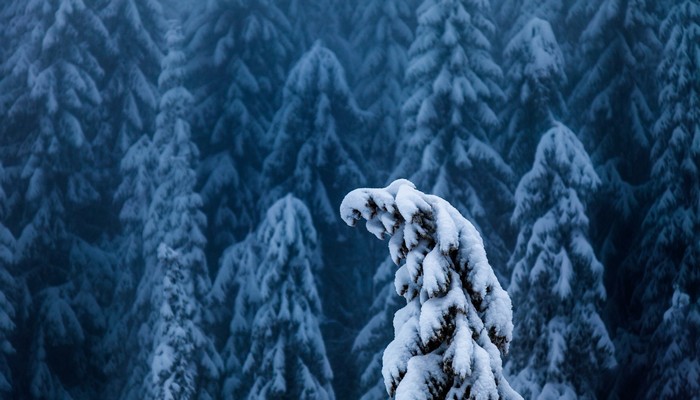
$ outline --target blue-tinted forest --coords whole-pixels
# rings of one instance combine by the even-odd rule
[[[448,389],[457,398],[482,398],[484,377],[508,382],[524,399],[700,399],[700,0],[5,0],[0,3],[0,399],[386,399],[443,398],[448,388],[432,368],[475,381]],[[483,239],[488,264],[476,253],[464,256],[490,285],[482,297],[469,281],[460,282],[479,305],[508,292],[512,307],[512,341],[482,327],[483,338],[503,363],[484,368],[485,356],[466,362],[445,346],[445,359],[418,369],[390,368],[444,341],[472,346],[458,316],[440,320],[431,340],[399,348],[411,284],[446,291],[458,276],[427,275],[429,268],[458,262],[460,255],[445,250],[444,258],[397,245],[394,237],[382,243],[363,229],[347,227],[339,210],[345,195],[359,187],[381,188],[402,177],[411,181],[419,191],[403,190],[412,201],[451,218],[462,233],[472,229],[455,212],[470,220]],[[416,212],[412,220],[374,212],[364,217],[371,232],[405,223],[431,248],[450,242],[444,235],[431,240],[422,229],[436,221]],[[485,317],[489,326],[510,326],[508,306]],[[394,262],[403,259],[422,268],[408,280]],[[397,385],[402,378],[427,385],[425,391]],[[397,183],[372,195],[398,198]],[[420,191],[444,198],[454,209]]]

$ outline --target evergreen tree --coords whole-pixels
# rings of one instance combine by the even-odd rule
[[[194,284],[191,273],[183,264],[178,253],[162,243],[158,249],[158,259],[164,274],[162,286],[163,296],[163,303],[159,310],[160,318],[156,325],[153,355],[149,376],[152,381],[152,398],[163,399],[196,399],[197,358],[198,342],[205,334],[198,325],[200,308],[194,297]]]
[[[700,20],[700,5],[689,0],[673,5],[661,27],[661,37],[665,42],[662,60],[658,68],[658,76],[661,89],[659,96],[661,112],[653,130],[652,163],[650,186],[652,203],[644,218],[642,234],[635,252],[636,256],[630,259],[630,269],[643,271],[633,293],[630,306],[638,320],[634,327],[644,351],[650,357],[635,359],[629,374],[630,382],[647,381],[650,365],[655,359],[657,371],[662,360],[670,360],[651,338],[666,335],[661,331],[670,325],[662,323],[667,300],[674,296],[671,290],[674,284],[683,289],[692,305],[700,296],[700,273],[697,267],[700,262],[700,213],[697,206],[700,201],[700,181],[698,171],[700,164],[700,80],[697,74],[695,54],[700,51],[700,32],[695,28]],[[677,369],[677,364],[668,364],[665,368]]]
[[[388,396],[398,399],[489,398],[521,399],[510,387],[503,374],[501,356],[508,351],[513,329],[510,299],[497,280],[488,262],[481,238],[474,226],[446,201],[436,196],[422,194],[407,180],[397,180],[385,189],[357,189],[347,194],[340,207],[341,216],[348,225],[355,225],[359,219],[367,219],[367,229],[381,239],[390,235],[389,248],[392,259],[399,267],[395,279],[396,292],[405,298],[406,304],[394,317],[394,339],[384,352],[382,371]]]
[[[314,276],[320,267],[320,249],[310,212],[302,202],[289,194],[272,206],[257,233],[261,251],[258,268],[254,273],[260,285],[260,303],[252,321],[250,351],[243,366],[244,378],[248,384],[246,399],[290,398],[301,399],[334,399],[335,395],[330,383],[333,377],[320,330],[318,319],[322,311]]]
[[[412,2],[397,0],[379,2],[371,0],[364,0],[357,5],[353,13],[353,24],[356,28],[351,39],[351,45],[361,61],[356,76],[355,92],[359,101],[370,112],[369,131],[374,133],[372,140],[368,142],[368,148],[363,149],[378,174],[387,172],[393,165],[393,157],[386,155],[386,148],[397,144],[400,124],[400,108],[404,94],[403,83],[407,60],[407,51],[413,37],[414,21]]]
[[[188,48],[196,56],[192,61],[192,84],[196,87],[195,126],[202,136],[198,138],[203,152],[203,160],[200,173],[203,184],[201,191],[211,225],[207,235],[212,238],[213,254],[218,254],[243,233],[252,230],[257,222],[256,200],[260,195],[260,169],[269,144],[264,139],[274,113],[279,105],[285,77],[298,45],[292,39],[290,22],[277,1],[269,0],[223,1],[201,2],[201,10],[194,13],[188,22],[191,38]]]
[[[387,395],[382,374],[382,357],[385,349],[392,340],[393,336],[393,329],[392,324],[393,316],[401,307],[401,298],[396,296],[394,284],[394,265],[391,259],[387,258],[378,268],[373,278],[373,294],[374,300],[369,311],[371,316],[368,321],[359,332],[354,340],[352,349],[356,356],[356,360],[360,373],[360,380],[361,400],[385,400]]]
[[[649,164],[650,130],[653,124],[655,104],[652,97],[656,90],[653,80],[653,68],[656,64],[661,46],[656,34],[659,21],[653,10],[654,1],[637,0],[620,3],[615,0],[598,0],[594,2],[579,0],[570,9],[566,21],[574,34],[569,43],[570,67],[569,75],[574,86],[568,102],[582,141],[588,149],[602,183],[599,194],[592,204],[591,215],[595,222],[596,230],[594,240],[602,250],[600,255],[608,265],[619,265],[633,243],[627,232],[639,229],[641,215],[637,211],[644,208],[638,187],[647,177]],[[623,272],[618,279],[625,285],[629,275]]]
[[[506,133],[500,137],[499,141],[511,164],[519,176],[523,175],[532,163],[540,135],[553,125],[556,118],[566,115],[566,106],[560,89],[566,82],[565,67],[562,54],[549,22],[533,16],[510,41],[505,48],[506,77],[508,84],[506,91],[508,102],[504,112],[504,120],[508,121]]]
[[[677,399],[681,398],[695,400],[700,399],[700,385],[697,378],[700,374],[700,362],[697,357],[700,352],[700,303],[691,303],[690,297],[676,287],[673,294],[671,307],[664,313],[662,321],[652,338],[658,349],[657,353],[652,362],[646,394],[647,399]]]
[[[108,173],[113,172],[112,168],[118,168],[118,164],[130,146],[138,140],[143,134],[154,130],[159,96],[157,82],[166,26],[160,2],[156,0],[114,0],[106,3],[105,7],[100,10],[100,16],[104,22],[116,49],[109,59],[105,82],[102,88],[104,103],[101,110],[107,123],[103,123],[96,144]]]
[[[495,29],[488,17],[490,2],[476,2],[461,0],[425,0],[418,9],[418,28],[409,52],[409,62],[406,74],[408,96],[402,107],[404,119],[403,138],[396,154],[399,164],[392,174],[393,178],[408,177],[419,186],[429,188],[430,192],[449,199],[457,208],[478,225],[486,240],[488,252],[497,266],[505,262],[507,253],[503,238],[497,233],[502,223],[506,229],[505,213],[512,201],[512,194],[509,188],[512,172],[489,143],[488,133],[498,127],[499,121],[492,107],[503,95],[498,82],[501,78],[501,70],[492,59],[489,38]]]
[[[193,97],[183,86],[185,57],[180,48],[181,36],[178,28],[171,28],[167,38],[169,50],[163,61],[163,70],[159,78],[161,96],[153,143],[157,159],[154,190],[143,232],[144,272],[140,279],[131,313],[134,329],[130,334],[130,347],[134,354],[128,369],[129,375],[121,395],[123,399],[140,398],[145,395],[159,399],[170,382],[160,374],[178,373],[184,359],[195,364],[189,371],[196,383],[192,392],[183,389],[182,397],[195,392],[199,399],[215,398],[217,391],[216,385],[221,369],[221,362],[211,338],[203,333],[202,328],[208,318],[201,304],[211,287],[204,252],[206,240],[202,232],[206,225],[206,219],[201,210],[202,204],[200,196],[194,192],[196,181],[194,169],[199,152],[191,140],[189,126],[185,119]],[[177,298],[190,305],[183,315],[190,316],[185,343],[177,344],[188,347],[188,353],[175,364],[158,364],[159,360],[164,362],[158,346],[174,346],[166,331],[176,325],[169,325],[166,316],[161,314],[163,304],[169,304]],[[178,256],[169,255],[169,251],[158,251],[162,244],[173,250]],[[160,263],[155,260],[153,255],[160,254],[166,256]],[[166,293],[164,282],[171,286],[172,292]]]
[[[11,339],[16,327],[15,320],[17,316],[13,298],[18,290],[18,285],[11,269],[15,261],[15,239],[11,232],[4,224],[0,222],[0,394],[6,395],[12,391],[13,383],[10,364],[8,357],[15,352]],[[3,187],[6,180],[6,175],[4,169],[0,163],[0,221],[4,221],[7,217],[8,207],[6,194]]]
[[[513,386],[529,398],[575,398],[594,399],[601,382],[602,374],[616,365],[613,345],[600,315],[602,304],[607,297],[603,281],[604,267],[598,260],[588,239],[589,220],[585,213],[585,203],[599,186],[600,181],[582,144],[567,127],[558,124],[543,135],[538,146],[533,167],[521,180],[516,191],[516,206],[512,220],[520,229],[515,251],[509,263],[513,272],[509,292],[516,306],[514,316],[515,327],[513,356],[507,368],[514,377]]]
[[[222,395],[226,400],[231,400],[244,396],[245,380],[243,376],[243,363],[251,345],[251,326],[257,310],[261,304],[260,291],[260,284],[257,279],[257,269],[261,262],[260,258],[265,252],[264,245],[265,239],[254,233],[250,233],[244,240],[229,247],[223,254],[217,276],[212,288],[210,303],[214,308],[217,320],[229,322],[228,329],[229,334],[221,353],[224,363]]]
[[[325,332],[335,340],[328,345],[338,384],[335,390],[351,393],[355,388],[354,369],[342,367],[352,363],[353,357],[347,352],[355,335],[353,330],[365,320],[364,311],[369,305],[366,270],[358,268],[358,242],[337,235],[336,230],[338,221],[334,211],[342,198],[341,194],[365,180],[364,161],[360,154],[359,145],[367,140],[361,136],[365,114],[357,106],[345,79],[343,69],[333,53],[317,42],[311,50],[305,54],[292,70],[285,86],[283,104],[276,115],[269,133],[269,140],[273,142],[272,151],[265,160],[263,172],[265,195],[261,203],[266,206],[290,192],[307,205],[321,234],[323,248],[335,256],[326,258],[325,267],[319,274],[322,283],[321,297],[327,306],[326,313],[333,317],[326,320]]]
[[[365,179],[360,166],[362,162],[356,142],[363,138],[355,131],[360,128],[364,113],[360,111],[346,82],[343,69],[333,53],[317,42],[311,50],[305,54],[292,70],[285,86],[283,103],[276,115],[268,136],[273,143],[272,151],[265,160],[263,172],[266,179],[265,186],[267,192],[263,206],[288,193],[292,193],[310,206],[316,223],[323,226],[334,225],[336,221],[333,205],[340,202],[341,193]]]
[[[67,398],[73,396],[94,397],[102,378],[94,353],[94,344],[105,331],[103,310],[110,298],[98,290],[112,281],[112,265],[96,247],[101,237],[98,227],[102,216],[96,212],[99,197],[96,186],[92,141],[97,124],[96,111],[102,100],[98,88],[104,73],[101,63],[111,47],[106,29],[95,12],[94,3],[75,0],[45,0],[29,2],[11,2],[2,9],[11,20],[3,30],[9,39],[4,52],[2,85],[3,143],[3,162],[13,170],[12,182],[14,203],[8,222],[17,234],[17,269],[23,271],[21,285],[26,292],[22,294],[17,331],[22,339],[16,344],[17,358],[13,395],[20,398]],[[85,263],[88,254],[97,258]]]

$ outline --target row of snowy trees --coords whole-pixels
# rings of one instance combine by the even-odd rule
[[[184,8],[177,23],[158,0],[9,0],[0,6],[0,391],[14,398],[336,398],[382,399],[387,397],[465,395],[469,367],[488,372],[478,347],[486,352],[498,381],[502,355],[509,383],[525,397],[593,398],[609,391],[619,398],[690,398],[697,395],[700,313],[699,248],[700,80],[696,72],[700,7],[697,1],[509,0],[498,5],[472,0],[325,0],[209,0]],[[483,295],[454,278],[464,273],[446,249],[453,242],[411,242],[412,220],[448,213],[461,232],[472,227],[436,198],[424,197],[415,212],[400,209],[367,226],[393,235],[391,259],[385,259],[379,246],[341,225],[337,210],[344,195],[357,186],[378,185],[408,177],[421,190],[445,198],[478,229],[500,283],[489,276],[488,292],[504,286],[513,300],[513,335],[497,321],[481,321],[497,333],[478,333],[469,305],[481,314]],[[455,286],[472,297],[462,300],[441,348],[421,326],[408,348],[391,339],[419,316],[415,308],[448,296]],[[438,365],[458,373],[450,383],[436,373],[425,383],[416,367],[435,372]],[[471,343],[474,361],[466,364],[451,340]],[[407,300],[399,325],[391,323],[403,300]],[[425,263],[442,268],[427,281]],[[508,384],[496,384],[498,396],[509,397]],[[398,203],[398,186],[385,189]]]

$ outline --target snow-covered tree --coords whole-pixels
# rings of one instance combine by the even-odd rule
[[[700,150],[700,78],[696,75],[694,54],[700,51],[700,33],[694,27],[700,20],[700,5],[688,0],[673,6],[662,26],[661,35],[666,42],[658,74],[661,87],[659,98],[661,113],[654,127],[653,135],[651,183],[653,202],[644,220],[642,239],[639,243],[640,254],[635,259],[644,270],[643,282],[638,288],[644,307],[643,329],[655,328],[659,323],[665,308],[664,300],[671,297],[670,289],[674,281],[683,287],[692,288],[700,279],[697,266],[700,261],[700,213],[697,208],[700,197],[700,161],[698,157]],[[688,294],[692,297],[699,294],[692,290]]]
[[[634,241],[627,233],[640,227],[644,196],[640,197],[638,186],[647,179],[649,164],[650,134],[654,119],[656,83],[653,78],[661,48],[657,35],[659,20],[652,8],[660,2],[644,0],[620,2],[613,0],[579,1],[570,7],[565,24],[575,33],[569,39],[568,59],[570,67],[568,73],[573,89],[569,98],[569,111],[579,136],[589,152],[602,184],[598,195],[591,204],[591,217],[597,222],[594,242],[600,243],[602,259],[610,265],[620,265]],[[618,279],[625,287],[629,273],[620,273]]]
[[[5,394],[11,391],[13,386],[13,380],[11,374],[11,369],[7,357],[15,352],[14,348],[11,342],[11,336],[15,329],[16,308],[13,302],[12,296],[17,290],[17,282],[12,274],[11,269],[15,262],[15,238],[7,227],[1,222],[0,223],[0,393]],[[6,221],[8,211],[6,194],[3,186],[6,180],[6,175],[4,169],[0,163],[0,221]]]
[[[685,399],[696,400],[700,399],[700,384],[698,378],[700,374],[700,362],[698,358],[700,351],[700,302],[691,302],[690,296],[676,287],[673,294],[671,307],[665,312],[661,323],[653,336],[652,340],[658,350],[653,358],[646,393],[646,399]]]
[[[214,253],[218,254],[244,232],[251,232],[257,222],[256,200],[259,196],[260,169],[269,144],[264,138],[274,114],[280,104],[282,89],[287,72],[298,48],[292,39],[290,22],[277,1],[269,0],[228,1],[218,0],[201,3],[199,12],[193,13],[188,23],[191,37],[188,48],[193,55],[190,77],[197,101],[195,107],[196,114],[195,127],[200,133],[199,143],[203,153],[200,175],[203,183],[201,191],[211,225],[207,235],[213,239]]]
[[[353,339],[352,329],[364,322],[364,305],[369,306],[369,295],[362,295],[371,289],[363,284],[368,281],[370,273],[358,268],[356,243],[336,234],[338,220],[334,211],[345,193],[365,180],[364,162],[358,147],[365,142],[363,124],[364,112],[360,111],[346,82],[342,67],[333,53],[317,42],[301,59],[292,70],[285,86],[283,103],[276,115],[268,135],[273,144],[272,151],[265,160],[263,169],[265,195],[260,203],[265,207],[288,193],[292,193],[306,204],[313,217],[316,228],[320,231],[324,250],[332,251],[334,256],[326,259],[325,268],[318,272],[322,281],[321,296],[328,306],[325,311],[334,317],[328,320],[328,333],[335,339],[330,345],[331,361],[335,367],[350,363],[352,358],[346,351]],[[350,390],[354,389],[353,368],[341,368],[337,382]],[[345,240],[345,245],[337,245]]]
[[[244,396],[245,381],[243,377],[243,362],[250,348],[251,340],[251,324],[261,302],[260,295],[260,283],[257,279],[257,269],[260,264],[260,258],[267,250],[264,246],[265,241],[257,234],[251,233],[244,240],[229,247],[223,254],[217,276],[212,288],[209,304],[213,307],[216,320],[228,322],[228,330],[229,334],[221,351],[221,355],[224,362],[222,396],[227,400],[232,400]]]
[[[195,298],[192,271],[188,269],[178,253],[162,243],[158,249],[158,260],[164,273],[162,286],[163,296],[163,303],[159,309],[159,320],[156,327],[152,360],[148,377],[152,382],[147,382],[146,387],[155,391],[147,394],[156,399],[196,399],[197,360],[198,342],[205,335],[198,323],[200,319],[200,310]]]
[[[100,12],[100,18],[104,21],[115,49],[109,58],[105,82],[101,89],[104,100],[104,106],[101,110],[107,122],[102,124],[96,143],[96,147],[102,157],[108,172],[112,172],[119,166],[119,162],[132,144],[138,140],[143,134],[154,130],[159,96],[157,82],[166,26],[160,1],[154,0],[116,0],[107,2]]]
[[[360,386],[361,400],[385,400],[387,395],[382,374],[382,359],[384,350],[393,338],[393,331],[392,322],[395,312],[401,308],[401,297],[396,295],[394,284],[394,273],[395,266],[391,258],[387,258],[378,268],[373,278],[373,294],[374,300],[369,311],[371,316],[356,336],[352,347],[360,373]]]
[[[507,126],[506,132],[497,139],[518,176],[524,174],[532,163],[540,135],[553,125],[554,121],[566,115],[566,108],[561,89],[566,82],[565,67],[562,54],[549,22],[533,16],[509,42],[504,51],[507,87],[506,92],[508,103],[502,116]]]
[[[582,144],[566,126],[557,124],[543,135],[538,146],[533,167],[521,180],[516,191],[516,206],[511,220],[520,228],[516,248],[508,266],[513,270],[509,291],[515,305],[514,318],[515,328],[512,358],[508,365],[514,387],[528,398],[572,398],[594,399],[604,373],[616,365],[614,348],[600,314],[606,295],[603,279],[604,267],[598,260],[588,238],[589,221],[585,211],[586,202],[600,185],[600,181]]]
[[[333,400],[335,396],[331,384],[333,374],[325,352],[325,347],[319,325],[321,306],[314,275],[320,267],[320,247],[310,212],[302,202],[290,194],[274,203],[256,234],[259,244],[259,263],[254,273],[260,288],[260,302],[252,321],[251,329],[250,350],[243,366],[246,399],[292,398]]]
[[[169,50],[164,58],[159,83],[161,95],[153,143],[157,159],[154,189],[143,232],[143,255],[145,262],[144,270],[137,288],[135,301],[130,312],[134,328],[129,337],[130,350],[134,352],[128,370],[129,375],[121,395],[123,399],[143,398],[144,394],[158,399],[164,382],[148,374],[149,369],[156,367],[154,357],[159,357],[157,338],[164,328],[161,311],[162,306],[169,301],[163,284],[168,280],[166,266],[172,267],[173,262],[157,262],[155,256],[163,244],[177,253],[177,270],[184,271],[189,276],[183,285],[187,286],[187,302],[195,310],[187,311],[192,317],[191,334],[184,345],[191,346],[195,389],[198,398],[208,399],[216,397],[217,389],[215,384],[219,377],[221,364],[212,339],[202,331],[207,318],[202,303],[211,288],[204,250],[206,239],[202,231],[206,226],[206,219],[201,210],[203,200],[194,192],[196,181],[195,167],[199,152],[191,140],[190,129],[186,119],[193,96],[183,87],[185,55],[180,49],[181,35],[178,28],[174,27],[169,32],[167,38]]]
[[[283,103],[267,136],[274,144],[271,152],[265,160],[263,173],[266,179],[265,186],[267,191],[263,205],[268,205],[288,193],[292,193],[309,205],[316,224],[333,225],[337,222],[334,204],[339,204],[343,192],[360,183],[364,178],[357,142],[363,137],[355,131],[360,128],[364,114],[357,106],[345,79],[344,70],[333,53],[318,42],[306,53],[291,71],[284,89]]]
[[[368,160],[374,164],[376,174],[385,174],[393,165],[393,155],[388,155],[385,149],[397,145],[400,126],[400,110],[404,97],[403,83],[407,62],[407,52],[413,37],[414,21],[414,9],[411,5],[416,1],[395,0],[379,2],[371,0],[364,0],[355,5],[353,16],[353,25],[355,29],[351,38],[351,44],[360,61],[359,67],[355,74],[355,90],[358,100],[371,114],[369,131],[374,134],[365,151],[369,155]]]
[[[633,316],[638,318],[635,328],[641,343],[650,357],[644,359],[636,358],[632,366],[639,379],[645,381],[653,361],[658,369],[663,359],[669,359],[663,354],[656,355],[657,347],[652,338],[654,334],[664,336],[660,331],[669,325],[661,323],[674,283],[685,292],[693,304],[700,296],[700,216],[698,205],[700,201],[700,119],[700,78],[697,73],[696,56],[700,50],[700,32],[696,29],[700,20],[700,5],[696,2],[684,1],[673,5],[661,27],[661,37],[665,43],[662,60],[658,68],[658,79],[661,89],[659,96],[661,111],[653,130],[652,163],[650,186],[652,203],[644,218],[643,229],[628,270],[640,272],[630,302],[631,309],[639,313]],[[677,364],[667,364],[665,368],[678,368]]]
[[[500,124],[492,107],[494,102],[504,97],[499,85],[502,73],[492,58],[489,37],[494,33],[494,26],[488,17],[489,1],[443,0],[425,0],[417,10],[418,26],[410,51],[406,77],[408,93],[402,108],[404,123],[401,143],[397,148],[396,159],[401,160],[391,176],[395,178],[408,177],[420,187],[428,187],[430,192],[447,199],[477,225],[484,235],[489,253],[496,266],[500,266],[507,258],[505,245],[500,231],[507,229],[505,214],[512,204],[512,194],[509,188],[512,172],[490,144],[488,134]]]
[[[13,16],[3,30],[8,36],[2,65],[2,123],[3,161],[13,169],[12,191],[15,198],[10,220],[17,235],[17,264],[22,273],[23,292],[21,319],[16,321],[23,338],[16,357],[24,362],[18,366],[12,395],[21,398],[67,398],[71,396],[94,397],[101,378],[93,352],[93,343],[104,333],[103,308],[109,300],[94,288],[101,287],[97,279],[108,285],[111,280],[111,264],[100,259],[84,263],[87,252],[97,257],[95,246],[101,236],[96,228],[105,215],[95,211],[98,207],[92,141],[97,124],[97,110],[102,101],[98,88],[104,74],[102,63],[111,46],[106,29],[97,15],[94,2],[74,0],[45,0],[31,2],[13,1],[2,8]]]
[[[486,257],[482,239],[475,227],[447,202],[439,197],[418,192],[410,181],[397,180],[385,189],[357,189],[347,194],[340,207],[341,218],[349,225],[355,225],[360,218],[367,220],[367,229],[381,239],[390,236],[389,247],[392,260],[399,266],[395,278],[396,292],[405,298],[406,304],[394,317],[394,339],[384,352],[382,373],[389,396],[398,400],[459,398],[478,399],[486,398],[517,399],[521,398],[509,385],[503,374],[501,357],[508,351],[513,329],[511,303],[507,293],[502,289]]]

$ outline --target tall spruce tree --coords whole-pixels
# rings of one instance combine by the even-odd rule
[[[650,399],[677,399],[681,398],[696,400],[700,398],[700,385],[697,378],[700,374],[700,362],[697,356],[700,352],[700,302],[691,303],[690,296],[676,287],[672,297],[671,307],[664,313],[662,321],[652,338],[658,349],[653,359],[646,384],[645,398]]]
[[[395,287],[398,294],[404,297],[406,304],[394,317],[394,339],[384,352],[382,373],[388,395],[398,400],[458,398],[467,399],[490,398],[517,399],[521,398],[510,386],[503,375],[501,358],[508,350],[513,330],[511,303],[507,293],[502,289],[487,259],[480,234],[456,209],[443,199],[417,191],[411,182],[398,180],[384,189],[357,189],[347,194],[340,207],[341,218],[349,225],[355,225],[360,218],[367,220],[367,229],[381,239],[390,236],[389,247],[392,260],[400,266],[395,275]]]
[[[156,0],[114,0],[106,3],[99,14],[107,28],[116,50],[110,55],[105,72],[106,78],[101,90],[104,101],[100,110],[106,123],[102,123],[95,145],[106,173],[112,174],[119,166],[120,161],[129,148],[133,144],[144,134],[154,130],[159,95],[157,85],[160,68],[166,24],[160,2]],[[113,184],[114,179],[109,176],[102,179]]]
[[[203,331],[207,316],[202,303],[211,287],[204,251],[206,218],[201,210],[202,204],[200,196],[194,192],[196,181],[195,168],[199,153],[191,139],[189,124],[185,121],[193,96],[183,87],[185,55],[180,48],[182,38],[178,27],[172,27],[167,38],[169,50],[163,61],[159,84],[161,95],[153,143],[157,159],[154,190],[143,232],[144,271],[140,279],[131,313],[133,329],[129,338],[129,351],[133,351],[128,370],[128,376],[120,397],[124,399],[141,398],[145,395],[150,398],[162,398],[171,382],[163,376],[174,374],[179,385],[189,385],[190,374],[196,383],[181,392],[182,398],[215,398],[218,391],[216,385],[221,369],[221,362],[211,337]],[[187,334],[178,339],[167,333],[178,324],[160,311],[166,303],[172,308],[176,298],[189,305],[179,317],[187,316]],[[168,365],[159,349],[173,349],[177,340],[184,340],[176,346],[185,346],[189,352]],[[187,372],[182,372],[183,363],[187,364]],[[157,253],[162,255],[160,263],[156,258]],[[169,284],[171,292],[165,290]]]
[[[386,152],[386,148],[397,145],[400,128],[400,110],[404,97],[403,81],[408,60],[407,51],[413,38],[414,20],[414,1],[396,0],[381,2],[370,0],[364,0],[357,5],[352,15],[353,26],[356,27],[351,38],[351,44],[360,61],[359,69],[355,73],[355,92],[360,103],[370,112],[369,131],[374,133],[372,139],[363,150],[368,156],[368,162],[372,163],[374,171],[379,175],[386,174],[393,166],[393,157]]]
[[[333,205],[340,203],[342,191],[356,185],[365,178],[361,168],[362,162],[357,143],[363,137],[355,131],[360,127],[364,114],[357,106],[345,79],[344,70],[333,53],[317,42],[311,50],[304,55],[291,71],[285,86],[283,103],[276,115],[268,136],[273,143],[272,151],[265,160],[264,170],[267,204],[290,192],[308,204],[317,225],[334,225],[336,221]]]
[[[189,80],[195,89],[195,127],[200,136],[196,138],[203,152],[201,168],[202,194],[211,226],[206,235],[211,238],[211,253],[217,254],[255,227],[258,217],[255,200],[260,196],[260,172],[269,144],[264,138],[275,112],[280,105],[282,89],[287,72],[299,46],[292,39],[290,22],[277,1],[269,0],[228,1],[217,0],[201,3],[199,12],[193,13],[188,23],[191,38],[188,45],[189,52],[195,55],[190,66],[191,72]]]
[[[360,143],[365,142],[363,126],[365,113],[359,109],[347,84],[342,66],[332,52],[318,42],[301,59],[291,71],[285,87],[282,107],[278,110],[268,135],[273,144],[272,151],[265,160],[263,172],[265,194],[261,205],[267,206],[288,193],[292,193],[308,206],[320,235],[323,247],[336,256],[326,259],[325,267],[319,274],[324,285],[321,289],[321,297],[328,306],[325,311],[333,319],[328,319],[328,334],[336,339],[329,344],[332,364],[339,367],[351,363],[351,355],[346,351],[353,339],[352,331],[364,318],[363,311],[369,304],[366,272],[358,267],[356,242],[336,234],[338,221],[334,211],[344,192],[364,181],[365,177],[364,161],[359,149]],[[344,386],[340,391],[352,391],[354,386],[351,368],[333,368],[338,371],[337,381]]]
[[[645,208],[639,187],[647,178],[649,171],[649,157],[651,130],[654,121],[655,91],[654,70],[661,48],[657,35],[659,20],[653,9],[656,1],[638,0],[621,3],[614,0],[598,0],[594,2],[578,1],[570,8],[566,21],[573,33],[569,42],[569,75],[572,85],[569,103],[572,119],[583,142],[590,154],[602,183],[599,194],[591,204],[591,216],[596,222],[593,240],[601,250],[601,256],[608,265],[620,265],[622,260],[630,251],[632,241],[627,232],[640,229],[642,216],[638,211]],[[624,288],[629,275],[621,272],[618,279]]]
[[[395,266],[391,258],[387,258],[377,269],[372,281],[373,287],[372,293],[374,300],[369,310],[370,318],[358,333],[353,343],[352,350],[355,356],[359,372],[360,400],[385,400],[387,395],[382,372],[382,359],[384,351],[393,338],[393,327],[392,323],[394,314],[401,308],[401,298],[395,294],[394,279]]]
[[[489,2],[476,2],[461,0],[425,0],[417,10],[418,25],[415,37],[410,49],[406,78],[408,93],[402,108],[404,123],[401,143],[396,154],[398,165],[391,175],[395,178],[408,177],[418,185],[441,197],[445,197],[478,226],[484,235],[489,253],[496,266],[502,265],[508,257],[501,228],[507,229],[505,214],[512,203],[512,194],[509,187],[513,175],[510,168],[490,145],[489,133],[500,124],[492,106],[504,96],[499,84],[502,72],[492,58],[489,39],[495,29],[489,17]]]
[[[643,271],[633,293],[630,306],[638,320],[635,327],[643,350],[649,357],[634,359],[628,374],[629,382],[648,382],[652,361],[657,372],[662,360],[675,361],[666,354],[670,349],[658,344],[652,337],[667,335],[661,331],[671,327],[661,321],[669,300],[675,297],[672,290],[674,284],[689,297],[689,304],[694,304],[700,296],[700,273],[697,267],[700,259],[700,212],[698,206],[700,199],[700,181],[698,171],[700,164],[700,80],[697,74],[695,54],[700,51],[700,33],[696,28],[700,20],[700,4],[692,1],[684,1],[672,6],[661,27],[660,35],[665,43],[662,59],[657,71],[661,89],[659,96],[661,111],[653,130],[652,163],[650,186],[652,203],[644,218],[642,232],[635,254],[630,260],[630,269]],[[663,367],[674,369],[679,367],[673,363]],[[661,396],[661,391],[648,394]],[[674,306],[680,300],[673,299]]]
[[[616,365],[613,345],[600,314],[606,295],[603,279],[604,267],[598,260],[588,238],[589,221],[584,209],[586,202],[600,185],[600,181],[582,144],[567,127],[557,124],[543,135],[538,146],[533,167],[521,180],[516,191],[516,206],[512,219],[520,231],[514,253],[509,263],[513,273],[508,291],[515,303],[513,353],[508,369],[513,379],[513,386],[528,398],[573,398],[594,399],[601,388],[602,374]]]
[[[15,351],[12,341],[12,336],[16,327],[15,319],[17,315],[16,308],[16,299],[19,289],[12,268],[15,263],[15,239],[12,233],[4,224],[0,222],[0,394],[4,396],[9,395],[13,388],[13,380],[11,370],[11,364],[9,358]],[[0,221],[4,221],[7,220],[8,202],[4,188],[6,180],[6,172],[0,163]]]
[[[76,0],[46,1],[12,2],[2,9],[11,14],[11,21],[3,30],[10,38],[6,44],[2,80],[3,96],[3,161],[13,169],[13,211],[9,221],[17,235],[17,264],[23,274],[20,284],[25,292],[17,322],[18,335],[23,339],[16,344],[17,360],[13,395],[22,398],[64,398],[72,396],[94,396],[102,378],[94,353],[94,344],[105,330],[103,310],[110,298],[98,289],[109,285],[113,276],[112,265],[96,247],[100,239],[98,200],[92,142],[97,124],[96,111],[102,101],[98,88],[104,73],[102,66],[103,58],[113,47],[93,3]],[[87,254],[96,258],[89,261]]]
[[[331,383],[333,376],[330,364],[327,358],[319,324],[321,305],[314,276],[321,266],[320,245],[310,212],[302,202],[288,194],[271,206],[257,233],[257,238],[260,242],[259,265],[254,273],[260,289],[260,300],[251,324],[250,350],[243,364],[243,377],[246,381],[245,399],[288,398],[333,400],[335,396]]]
[[[498,140],[511,165],[519,176],[523,175],[532,164],[537,144],[542,133],[552,126],[554,121],[566,115],[566,107],[561,89],[566,82],[564,59],[549,22],[534,16],[508,43],[504,51],[507,84],[506,93],[508,101],[502,117],[507,127],[506,132]]]

